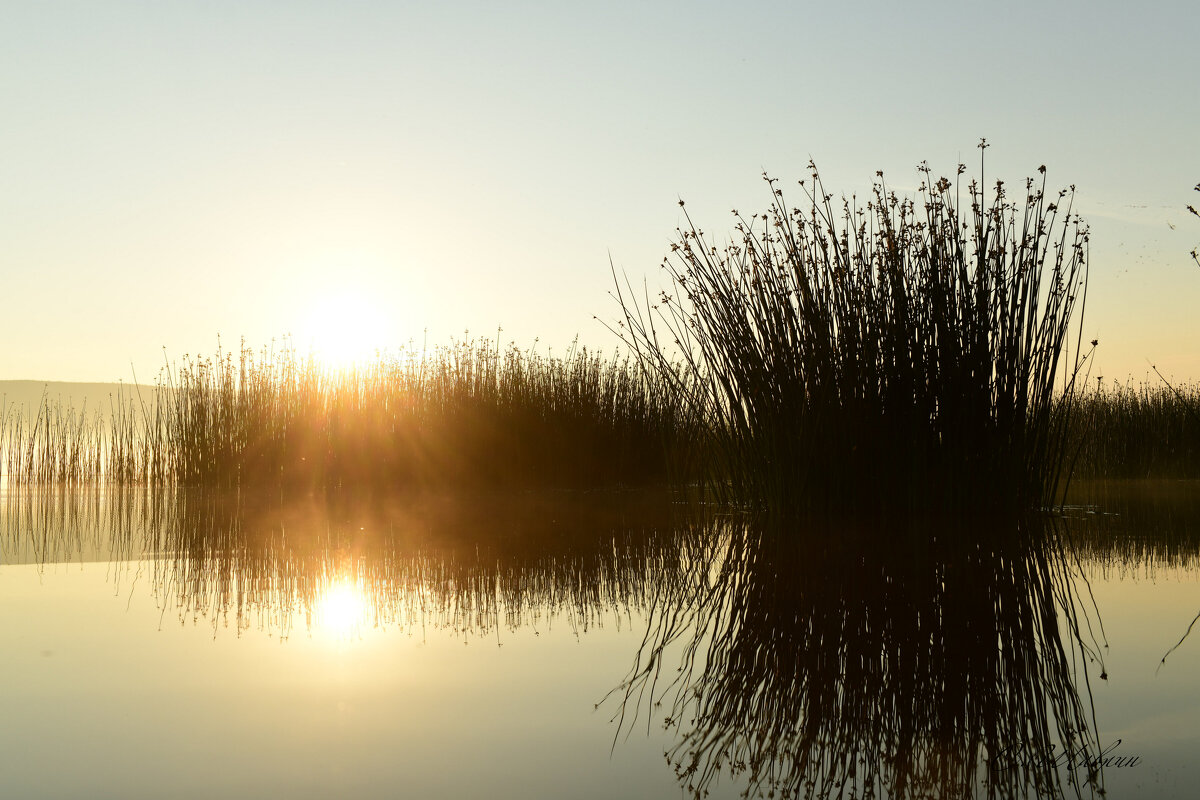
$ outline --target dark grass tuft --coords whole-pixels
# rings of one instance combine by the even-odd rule
[[[1063,472],[1066,427],[1081,356],[1078,340],[1069,340],[1071,319],[1085,304],[1088,231],[1071,211],[1071,191],[1047,195],[1044,180],[1028,180],[1015,199],[1001,181],[988,196],[979,182],[935,178],[924,164],[917,199],[903,199],[887,189],[881,174],[865,207],[852,198],[833,203],[814,167],[810,181],[801,181],[804,207],[789,208],[775,180],[767,179],[773,202],[767,213],[746,217],[735,211],[735,237],[721,247],[688,220],[664,265],[670,285],[652,305],[619,286],[624,339],[663,380],[676,386],[689,413],[704,421],[709,434],[705,490],[721,501],[791,513],[863,510],[887,513],[934,509],[1041,506],[1051,501]]]

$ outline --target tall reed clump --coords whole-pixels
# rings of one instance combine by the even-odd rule
[[[308,488],[368,485],[395,488],[522,485],[588,487],[667,482],[667,448],[682,435],[675,396],[657,374],[643,372],[632,358],[605,358],[584,348],[573,347],[561,358],[480,341],[385,357],[352,369],[332,370],[289,349],[256,355],[247,349],[202,360],[188,360],[163,383],[170,395],[163,418],[160,470],[167,479],[181,485],[210,486],[283,485]]]
[[[686,408],[707,423],[709,457],[703,486],[719,500],[785,512],[940,510],[1038,506],[1049,502],[1061,477],[1070,404],[1056,404],[1056,385],[1071,397],[1083,355],[1069,337],[1071,318],[1085,306],[1088,230],[1071,211],[1073,189],[1047,195],[1045,181],[1028,180],[1016,199],[999,180],[988,195],[981,178],[961,187],[962,164],[955,179],[935,178],[924,163],[917,199],[903,199],[887,189],[881,174],[864,209],[851,197],[835,205],[811,163],[811,182],[803,181],[804,207],[789,208],[775,180],[766,178],[774,197],[768,213],[745,217],[734,210],[736,238],[719,247],[688,218],[664,265],[670,285],[653,304],[618,285],[624,339],[663,380],[677,386]]]

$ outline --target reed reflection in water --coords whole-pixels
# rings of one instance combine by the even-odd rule
[[[28,491],[7,494],[0,517],[0,549],[7,562],[93,559],[145,564],[165,619],[211,625],[214,634],[260,630],[272,635],[355,638],[381,627],[421,635],[433,627],[464,636],[497,635],[504,630],[565,624],[576,633],[612,620],[638,628],[627,639],[636,664],[612,695],[618,737],[665,720],[675,743],[668,754],[684,787],[698,797],[715,788],[771,796],[1010,797],[1090,792],[1102,786],[1103,775],[1055,768],[1057,753],[1095,754],[1098,748],[1087,682],[1088,660],[1098,657],[1058,520],[1039,517],[999,524],[873,529],[783,530],[742,517],[683,518],[667,497],[637,494],[404,497],[335,494],[286,498],[244,494]]]
[[[1064,518],[1070,533],[1072,548],[1093,573],[1101,577],[1153,576],[1161,572],[1191,572],[1200,567],[1200,481],[1192,480],[1074,481],[1064,509]]]
[[[669,496],[653,493],[481,495],[303,495],[292,497],[182,490],[163,493],[117,489],[97,493],[48,490],[10,491],[0,504],[0,550],[6,563],[51,563],[81,560],[148,560],[152,586],[163,608],[186,622],[208,621],[215,631],[257,629],[283,638],[293,634],[298,623],[307,634],[355,636],[378,627],[417,631],[427,626],[487,636],[500,629],[542,625],[561,619],[579,632],[610,618],[627,620],[644,608],[650,587],[666,573],[680,569]]]
[[[1098,751],[1085,666],[1099,651],[1081,623],[1085,619],[1060,542],[1060,524],[1044,516],[991,527],[974,520],[959,527],[876,530],[781,531],[747,519],[726,517],[713,522],[705,535],[688,537],[686,561],[713,565],[707,572],[677,572],[654,602],[647,635],[630,675],[614,694],[622,727],[660,722],[679,731],[678,745],[667,754],[688,792],[705,797],[726,773],[738,774],[752,797],[1007,797],[1088,794],[1102,787],[1102,776],[1085,765]],[[1053,760],[1065,751],[1076,755],[1068,769],[1057,769]]]

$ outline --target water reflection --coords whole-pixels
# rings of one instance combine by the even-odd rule
[[[94,487],[75,489],[22,487],[0,492],[0,564],[44,564],[129,559],[134,551],[134,533],[146,530],[152,510],[159,506],[156,495],[142,491],[107,491]]]
[[[975,520],[954,527],[898,523],[886,529],[783,530],[741,517],[682,517],[668,497],[644,495],[390,497],[335,495],[291,497],[180,492],[49,492],[14,492],[0,499],[0,550],[5,564],[92,560],[145,564],[164,619],[211,626],[215,636],[258,630],[283,638],[298,635],[340,641],[387,629],[421,636],[431,626],[467,637],[565,623],[573,634],[612,620],[635,627],[627,641],[635,666],[609,699],[619,733],[664,723],[677,742],[668,754],[683,787],[699,797],[714,789],[772,796],[1009,797],[1093,792],[1104,780],[1085,763],[1100,750],[1091,713],[1088,668],[1098,656],[1064,523],[1043,517],[998,523]],[[1100,551],[1102,538],[1073,536]],[[1061,769],[1064,749],[1074,769]]]
[[[343,577],[327,587],[317,604],[315,614],[310,616],[309,625],[311,629],[315,617],[316,626],[328,634],[341,638],[349,638],[360,634],[369,623],[367,595],[361,581],[357,581],[347,577]]]
[[[648,635],[633,670],[619,691],[622,725],[647,719],[679,730],[678,744],[668,755],[686,789],[703,797],[728,771],[740,775],[751,795],[794,797],[1010,797],[1089,792],[1100,786],[1101,774],[1055,767],[1054,758],[1065,750],[1086,760],[1097,752],[1083,665],[1096,651],[1080,639],[1080,609],[1059,543],[1057,524],[1043,519],[1023,520],[1004,527],[976,523],[953,529],[855,531],[843,527],[801,536],[737,518],[715,521],[707,535],[689,538],[692,561],[713,565],[707,572],[681,573],[654,604]]]
[[[1103,577],[1152,576],[1162,570],[1185,572],[1200,567],[1200,482],[1192,480],[1180,481],[1155,480],[1151,481],[1087,481],[1073,484],[1064,513],[1074,549],[1092,573]]]
[[[617,613],[627,620],[644,606],[649,586],[679,565],[673,544],[671,498],[657,494],[386,496],[339,494],[282,498],[234,493],[121,491],[82,493],[40,490],[11,493],[0,499],[0,554],[6,564],[149,559],[152,586],[164,609],[187,621],[240,632],[255,629],[286,638],[300,625],[304,632],[350,636],[382,627],[419,632],[429,625],[465,634],[489,634],[500,628],[534,627],[560,619],[580,632]]]

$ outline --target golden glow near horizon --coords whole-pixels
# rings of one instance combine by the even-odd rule
[[[323,363],[335,367],[346,367],[372,360],[380,352],[388,349],[389,320],[384,312],[365,290],[353,288],[340,288],[316,300],[297,334],[296,342],[302,350],[309,350]]]
[[[771,4],[751,13],[729,4],[681,20],[674,3],[634,3],[604,15],[583,4],[514,5],[499,26],[494,15],[459,3],[243,3],[233,15],[222,5],[110,3],[8,3],[0,30],[0,151],[20,155],[0,161],[0,273],[9,302],[0,318],[0,380],[99,381],[151,377],[168,354],[209,353],[217,335],[260,345],[290,332],[301,349],[309,303],[330,288],[359,284],[389,312],[393,347],[429,329],[429,342],[443,343],[467,330],[565,349],[572,342],[615,349],[612,269],[653,294],[683,210],[719,244],[735,234],[729,210],[764,212],[772,199],[758,175],[771,172],[795,207],[813,157],[829,192],[864,197],[879,169],[902,197],[911,197],[925,160],[939,177],[953,175],[960,160],[978,177],[978,139],[989,140],[985,184],[1002,177],[1012,192],[1045,164],[1049,191],[1077,184],[1076,206],[1090,226],[1091,272],[1083,340],[1099,339],[1093,377],[1156,381],[1150,363],[1176,383],[1200,379],[1200,336],[1192,320],[1200,295],[1200,273],[1189,254],[1200,242],[1200,221],[1185,209],[1198,201],[1200,105],[1192,100],[1200,67],[1196,3],[1170,0],[1148,14],[1135,3],[1098,0],[1084,16],[1068,5],[1024,3],[998,18],[990,4],[959,4],[953,16],[904,4]],[[982,89],[975,69],[924,70],[914,92],[878,92],[878,78],[912,62],[908,43],[917,30],[935,39],[947,64],[1011,58]],[[342,358],[374,348],[369,319],[340,312],[312,333],[313,342]],[[822,83],[798,101],[781,101],[776,86],[827,72],[844,65],[838,85]],[[1072,53],[1059,74],[1071,95],[1031,91],[1045,79],[1040,54]],[[760,125],[727,114],[702,126],[677,108],[766,108]],[[812,31],[813,46],[795,47],[796,30]],[[930,124],[929,104],[955,108]],[[672,38],[650,34],[682,25],[687,32]],[[469,40],[469,58],[444,57]]]

